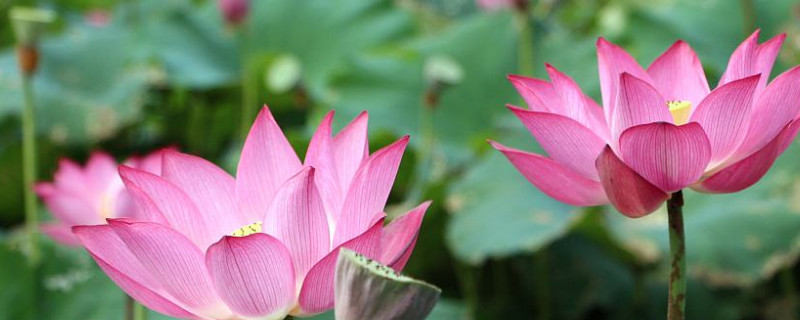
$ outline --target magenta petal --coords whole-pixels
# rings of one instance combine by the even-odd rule
[[[236,202],[239,206],[238,208],[249,221],[257,221],[263,217],[273,196],[281,185],[290,177],[297,173],[302,167],[300,161],[267,107],[265,106],[258,115],[245,142],[238,166],[236,177]]]
[[[781,135],[782,142],[779,148],[779,154],[782,154],[791,144],[794,141],[800,130],[800,118],[795,119]]]
[[[651,83],[650,77],[645,71],[625,50],[618,46],[609,42],[602,37],[596,42],[597,50],[599,73],[603,103],[606,119],[612,119],[611,115],[615,114],[615,109],[618,104],[616,100],[620,89],[620,76],[624,73],[630,74],[638,78],[647,83]]]
[[[432,202],[426,201],[403,215],[398,217],[393,220],[384,228],[381,239],[381,254],[378,260],[380,263],[391,267],[400,273],[409,259],[414,248],[424,215]]]
[[[94,192],[101,194],[113,180],[118,179],[117,170],[118,165],[114,158],[103,152],[93,152],[87,162],[85,168],[86,180],[89,184],[76,190],[85,190],[87,186]]]
[[[52,214],[62,223],[66,225],[91,225],[104,223],[103,217],[95,208],[82,197],[75,195],[71,192],[54,191],[50,194],[42,197],[43,201]],[[41,195],[50,192],[42,190],[48,188],[37,185],[36,191]]]
[[[215,285],[221,297],[236,314],[245,316],[272,319],[282,319],[289,311],[295,296],[295,277],[290,253],[280,241],[266,234],[258,233],[243,237],[236,237],[226,236],[209,248],[206,257],[206,263]]]
[[[783,152],[788,145],[787,141],[791,141],[796,136],[797,132],[800,127],[795,123],[785,126],[781,133],[762,149],[743,159],[715,173],[698,184],[692,187],[700,192],[717,193],[729,193],[741,191],[751,186],[760,180],[764,176],[780,154]]]
[[[80,240],[92,257],[108,276],[124,291],[135,299],[149,308],[167,315],[183,319],[199,319],[199,318],[178,305],[161,287],[161,286],[145,268],[112,229],[110,225],[100,225],[96,226],[79,226],[73,227],[75,236]]]
[[[37,196],[42,197],[46,197],[51,196],[57,193],[58,191],[57,187],[52,183],[46,182],[37,182],[39,183],[35,183],[33,189]]]
[[[326,116],[321,123],[311,140],[305,158],[304,165],[318,169],[315,175],[315,182],[322,197],[329,220],[332,222],[334,217],[334,213],[340,211],[344,196],[341,188],[336,165],[334,143],[331,134],[331,128],[334,112],[330,111]]]
[[[160,176],[162,171],[163,153],[170,151],[177,151],[173,148],[162,148],[146,155],[141,157],[132,157],[127,160],[124,164],[128,166],[152,173]]]
[[[536,139],[549,156],[563,166],[589,179],[598,180],[596,169],[594,165],[595,160],[606,144],[603,140],[588,128],[574,120],[557,114],[537,112],[511,107],[511,111],[517,116]]]
[[[700,61],[690,46],[686,43],[680,40],[675,43],[653,62],[647,70],[652,79],[655,86],[667,101],[690,101],[693,106],[697,106],[710,91],[709,86]]]
[[[334,137],[334,146],[335,162],[337,169],[337,175],[339,179],[341,189],[346,191],[357,171],[368,158],[369,154],[368,127],[368,113],[362,112],[351,122]]]
[[[761,30],[757,30],[740,44],[731,56],[726,69],[720,80],[719,86],[732,81],[758,74],[762,75],[757,88],[757,92],[764,88],[769,78],[772,67],[779,51],[787,35],[782,34],[775,37],[760,45],[758,44],[758,40]]]
[[[775,78],[762,92],[758,97],[754,105],[750,126],[747,135],[738,150],[733,154],[732,161],[737,161],[761,149],[776,137],[786,124],[792,121],[800,115],[800,86],[796,85],[800,82],[800,67],[794,67]]]
[[[146,307],[162,314],[181,319],[202,319],[179,306],[161,295],[137,282],[125,274],[119,271],[109,264],[93,255],[93,257],[102,270],[127,294]]]
[[[496,142],[490,141],[493,147],[503,153],[510,161],[527,179],[531,183],[552,198],[571,205],[582,206],[589,206],[605,204],[608,200],[599,181],[586,178],[566,168],[555,161],[544,156],[506,147]]]
[[[588,103],[587,98],[573,79],[559,71],[547,63],[546,69],[556,92],[560,98],[565,113],[560,113],[580,123],[589,128],[593,127],[593,122],[591,121],[592,113],[589,108],[599,108],[598,106]]]
[[[409,140],[408,135],[388,146],[376,151],[358,171],[350,187],[341,212],[336,221],[336,226],[332,246],[335,247],[360,234],[370,226],[371,219],[378,213],[382,212],[391,190],[403,154]]]
[[[89,182],[83,172],[83,170],[78,164],[71,160],[65,158],[59,160],[58,169],[54,175],[54,184],[57,189],[64,190],[85,190],[89,184]]]
[[[165,179],[171,182],[186,194],[196,206],[202,216],[198,218],[211,222],[209,226],[214,235],[226,234],[244,225],[254,222],[249,220],[235,208],[234,197],[235,181],[229,174],[207,160],[194,156],[173,151],[166,151],[163,156],[162,175]]]
[[[515,75],[509,75],[508,79],[522,97],[531,110],[539,112],[562,113],[562,108],[560,98],[553,85],[544,80]]]
[[[145,222],[130,222],[119,220],[109,220],[109,224],[123,242],[144,267],[163,288],[168,293],[188,308],[191,312],[213,318],[228,318],[231,314],[217,294],[205,265],[205,258],[203,252],[186,237],[174,230],[160,224]]]
[[[616,107],[610,120],[611,127],[612,143],[619,138],[622,133],[629,128],[643,124],[658,122],[672,122],[672,116],[667,105],[666,101],[655,88],[643,80],[635,77],[627,73],[620,75],[620,84],[619,95]]]
[[[264,232],[277,238],[287,247],[291,255],[296,275],[301,278],[320,259],[329,253],[330,245],[329,226],[321,197],[315,182],[317,169],[311,168],[306,168],[286,182],[273,199],[264,222]]]
[[[626,164],[655,186],[668,193],[676,192],[690,185],[699,180],[708,164],[711,157],[711,147],[707,137],[701,126],[694,122],[680,126],[662,122],[642,125],[630,128],[624,132],[620,138],[620,152]]]
[[[202,215],[193,201],[181,190],[165,179],[147,172],[123,166],[120,166],[119,171],[129,193],[136,203],[140,216],[147,217],[148,221],[167,224],[188,237],[200,247],[206,247],[218,239],[220,234],[212,232],[212,228],[227,227],[225,234],[242,226],[232,223],[232,219],[217,221],[209,220],[207,216]]]
[[[73,235],[71,227],[61,223],[56,222],[52,223],[44,223],[39,226],[41,232],[45,234],[57,242],[63,245],[70,246],[80,246],[81,244],[79,240]]]
[[[658,209],[662,203],[668,199],[669,195],[643,178],[623,162],[616,156],[611,148],[608,145],[597,159],[597,167],[600,174],[601,181],[609,200],[613,204],[615,208],[628,217],[635,218],[644,216]]]
[[[310,269],[303,282],[299,297],[300,309],[300,313],[295,315],[304,315],[322,312],[332,308],[334,301],[334,280],[335,268],[340,248],[348,248],[371,259],[378,259],[380,253],[383,219],[380,219],[363,233],[337,247]]]
[[[699,104],[691,116],[691,120],[700,124],[706,133],[710,142],[712,154],[711,162],[712,166],[726,159],[739,147],[746,135],[749,127],[754,95],[760,76],[756,75],[728,83],[714,90]]]
[[[106,265],[114,269],[116,273],[124,274],[128,280],[133,281],[149,290],[162,292],[160,284],[142,264],[119,237],[110,225],[98,225],[96,226],[76,226],[72,228],[74,234],[85,248],[98,263],[102,261]]]

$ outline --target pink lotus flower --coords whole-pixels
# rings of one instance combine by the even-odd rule
[[[86,23],[95,27],[105,27],[109,25],[112,17],[110,12],[106,10],[102,9],[92,9],[84,14],[84,19]]]
[[[505,9],[522,8],[526,6],[528,0],[477,0],[476,2],[480,8],[484,10],[491,11]]]
[[[325,118],[312,139],[304,163],[300,161],[267,108],[263,108],[250,132],[240,158],[236,179],[206,160],[177,152],[165,152],[160,176],[125,166],[120,167],[120,175],[142,212],[143,220],[110,219],[108,225],[75,227],[74,232],[101,267],[124,291],[151,309],[173,317],[195,319],[282,319],[288,314],[303,316],[332,309],[334,298],[334,270],[339,248],[349,248],[398,270],[409,260],[428,201],[385,226],[383,210],[408,140],[407,136],[369,156],[367,134],[367,114],[361,114],[335,137],[331,137],[332,112]]]
[[[110,155],[100,152],[95,152],[90,157],[84,169],[73,161],[66,159],[60,160],[58,169],[55,174],[53,182],[41,182],[35,185],[34,190],[42,199],[57,221],[41,224],[41,230],[50,237],[62,244],[76,246],[81,245],[71,232],[71,226],[105,224],[107,218],[133,217],[136,213],[117,171],[117,163]],[[141,158],[130,158],[125,163],[130,166],[154,173],[159,174],[161,165],[161,150]]]
[[[241,23],[246,17],[249,11],[250,1],[248,0],[218,0],[219,9],[222,13],[225,21],[231,25],[237,25]]]
[[[677,41],[645,70],[623,49],[600,38],[597,43],[599,69],[604,109],[583,94],[574,81],[551,66],[546,66],[551,82],[511,75],[510,80],[529,105],[529,110],[510,107],[538,141],[549,157],[509,148],[493,142],[528,180],[553,198],[572,205],[583,206],[601,205],[610,202],[626,216],[639,217],[656,210],[672,193],[687,187],[703,192],[716,193],[738,192],[756,183],[791,142],[800,128],[800,67],[793,68],[780,75],[767,85],[771,68],[785,37],[780,35],[762,44],[757,43],[759,32],[755,32],[735,50],[717,88],[711,91],[699,60],[691,48],[682,41]]]

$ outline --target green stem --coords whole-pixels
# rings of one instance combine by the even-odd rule
[[[784,294],[784,300],[789,302],[788,314],[786,316],[787,319],[797,319],[797,305],[798,298],[797,291],[795,287],[795,279],[793,267],[789,266],[780,272],[779,276],[782,290]]]
[[[537,320],[546,320],[551,318],[550,303],[550,282],[548,281],[549,277],[549,262],[547,248],[543,248],[534,256],[534,268],[537,280],[536,284],[537,302]]]
[[[459,287],[463,295],[466,306],[467,319],[475,319],[477,316],[477,312],[480,302],[480,294],[474,268],[472,266],[462,263],[455,263],[454,268],[455,274],[459,284]]]
[[[418,126],[421,139],[421,144],[417,154],[417,161],[414,180],[409,191],[409,195],[406,200],[408,204],[414,204],[420,202],[424,194],[426,189],[432,179],[433,164],[436,145],[435,123],[434,116],[438,103],[439,96],[443,88],[441,84],[435,83],[428,87],[420,112]]]
[[[533,75],[534,65],[534,55],[533,32],[531,24],[531,17],[528,10],[514,10],[514,20],[518,33],[518,65],[520,73],[524,75],[531,76]]]
[[[671,198],[667,201],[669,233],[671,257],[671,270],[669,284],[669,295],[667,320],[683,320],[685,312],[686,290],[686,284],[687,280],[686,273],[685,240],[684,226],[682,208],[684,204],[682,190],[672,194]]]
[[[241,141],[245,140],[249,132],[253,119],[257,102],[257,91],[256,82],[252,80],[249,72],[250,60],[249,52],[247,44],[248,33],[247,32],[247,23],[237,26],[237,30],[241,65],[241,75],[242,97],[240,132]]]
[[[37,166],[36,161],[35,111],[35,107],[32,84],[32,76],[23,72],[22,81],[24,100],[24,106],[22,116],[22,146],[24,202],[26,221],[26,228],[29,236],[30,254],[29,256],[31,265],[37,265],[40,259],[37,234],[38,234],[38,219],[36,203],[36,198],[33,190],[37,175],[36,170]]]
[[[126,309],[125,320],[147,320],[147,309],[142,305],[138,303],[131,297],[126,295]]]
[[[143,305],[136,303],[134,306],[134,320],[147,320],[147,310]]]
[[[741,0],[741,6],[743,18],[743,23],[745,37],[751,33],[755,30],[756,26],[756,14],[754,5],[753,0]]]
[[[531,23],[531,16],[527,7],[523,5],[518,7],[514,12],[514,22],[517,28],[518,34],[518,64],[519,72],[524,75],[532,76],[534,68],[534,46],[533,31]],[[550,319],[551,315],[550,308],[550,291],[548,279],[549,279],[549,266],[547,249],[544,248],[534,256],[534,266],[537,282],[536,288],[537,296],[537,319],[542,320]]]

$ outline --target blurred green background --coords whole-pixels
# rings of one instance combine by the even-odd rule
[[[335,109],[338,129],[363,110],[369,111],[372,151],[407,133],[413,136],[387,208],[391,215],[425,199],[433,199],[406,274],[441,286],[444,297],[429,319],[663,319],[666,313],[667,243],[666,214],[661,211],[642,219],[630,220],[608,208],[573,208],[550,199],[528,183],[484,139],[491,138],[526,150],[541,150],[503,105],[523,103],[504,77],[512,72],[543,77],[545,61],[574,77],[588,95],[600,100],[594,44],[599,35],[623,46],[645,66],[677,39],[687,40],[699,54],[713,88],[726,65],[729,54],[756,28],[762,28],[762,40],[786,31],[788,36],[772,76],[800,62],[800,4],[790,0],[531,0],[524,14],[510,10],[483,11],[471,0],[253,0],[248,21],[238,29],[225,25],[214,1],[166,0],[81,0],[0,1],[0,242],[0,319],[121,320],[125,297],[81,249],[62,248],[43,236],[44,262],[39,270],[28,269],[24,257],[20,122],[22,99],[7,12],[12,5],[39,6],[57,11],[59,18],[41,42],[41,67],[35,78],[40,181],[50,179],[60,156],[84,161],[92,150],[107,150],[119,159],[169,145],[205,157],[233,172],[241,142],[242,118],[249,123],[257,107],[267,102],[301,157],[317,123],[328,110]],[[798,319],[798,257],[800,253],[800,146],[796,141],[758,185],[735,195],[711,196],[687,193],[686,224],[690,281],[687,306],[688,319]],[[150,319],[167,319],[152,313]]]

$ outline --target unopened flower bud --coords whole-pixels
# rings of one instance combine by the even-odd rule
[[[249,0],[219,0],[218,2],[219,8],[223,15],[227,23],[231,25],[239,25],[246,17],[249,11],[249,7],[250,3]]]

